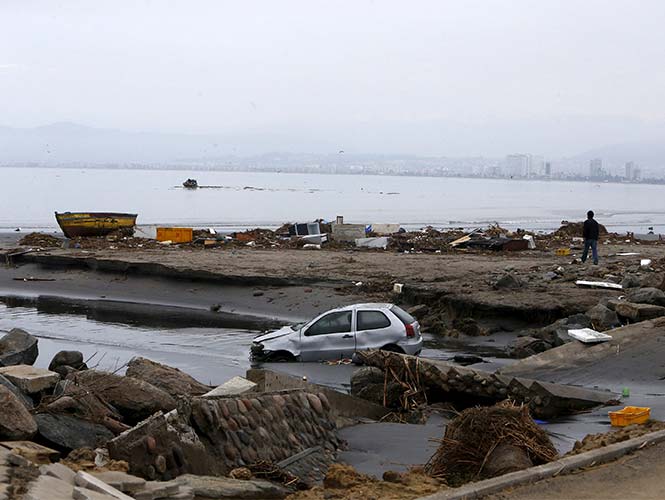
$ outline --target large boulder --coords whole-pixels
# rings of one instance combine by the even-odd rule
[[[31,409],[34,407],[34,403],[32,399],[28,396],[9,380],[1,374],[0,377],[0,386],[3,386],[12,392],[23,404],[27,409]]]
[[[53,358],[50,363],[48,369],[57,373],[64,377],[66,377],[71,372],[88,369],[88,368],[83,359],[83,354],[79,351],[59,351]]]
[[[641,286],[640,280],[637,276],[632,274],[628,274],[622,279],[621,284],[623,289],[638,288]]]
[[[503,289],[517,289],[522,287],[523,285],[522,283],[517,277],[510,273],[507,273],[502,276],[493,284],[493,288],[498,290]]]
[[[524,336],[522,337],[518,337],[509,343],[507,347],[508,355],[515,358],[524,358],[547,350],[553,347],[551,344],[539,338],[528,336]]]
[[[584,314],[590,318],[593,328],[599,331],[605,331],[620,326],[621,324],[616,313],[603,304],[598,304]]]
[[[648,287],[650,288],[641,288],[628,291],[626,295],[626,300],[630,302],[656,305],[661,306],[665,306],[665,292],[657,288]]]
[[[29,365],[22,364],[20,365],[14,365],[0,368],[0,374],[2,375],[23,392],[29,394],[37,394],[51,389],[57,384],[60,379],[60,375],[45,369],[36,367]]]
[[[165,365],[140,357],[135,357],[129,362],[126,375],[149,383],[163,390],[172,396],[195,396],[205,394],[212,388],[199,382],[189,375],[176,368]]]
[[[69,415],[57,414],[43,413],[35,416],[40,436],[56,447],[61,449],[70,450],[81,448],[95,448],[104,444],[114,438],[114,434],[102,425],[98,424]]]
[[[638,322],[655,318],[665,316],[665,307],[651,304],[641,304],[623,301],[619,301],[613,306],[618,316],[628,319],[634,322]]]
[[[646,288],[656,288],[661,290],[665,290],[665,276],[661,273],[647,273],[642,278],[640,282],[640,286]]]
[[[23,364],[32,365],[36,360],[38,356],[38,339],[23,330],[15,327],[0,339],[0,366],[7,366]]]
[[[0,406],[2,409],[0,420],[0,438],[3,440],[27,440],[32,438],[37,431],[37,425],[34,419],[24,405],[14,393],[4,386],[0,384]]]
[[[541,339],[555,347],[557,347],[571,340],[568,334],[568,330],[573,329],[578,329],[589,328],[592,326],[590,318],[584,314],[574,314],[576,315],[561,319],[533,333],[533,337]]]
[[[168,412],[176,407],[176,402],[173,397],[161,389],[147,382],[133,377],[123,376],[95,370],[85,370],[68,375],[67,380],[71,380],[78,384],[84,385],[118,410],[127,423],[134,424],[150,416],[158,411]]]

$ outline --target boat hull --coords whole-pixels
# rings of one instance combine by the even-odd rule
[[[103,236],[117,230],[125,230],[132,231],[136,223],[137,214],[117,213],[73,212],[57,213],[56,211],[55,216],[57,221],[65,236],[68,238],[96,236]]]

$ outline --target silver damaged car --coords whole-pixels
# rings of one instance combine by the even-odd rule
[[[251,347],[251,358],[255,361],[308,361],[335,360],[351,358],[354,352],[371,349],[380,349],[414,355],[418,355],[422,349],[422,339],[419,324],[413,316],[394,304],[380,303],[353,304],[352,305],[325,312],[307,323],[289,326],[256,337]]]

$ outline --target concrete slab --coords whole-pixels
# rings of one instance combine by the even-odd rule
[[[60,375],[54,372],[44,369],[34,367],[30,365],[16,365],[0,368],[0,373],[21,390],[29,394],[34,394],[53,387],[60,379]]]
[[[42,475],[37,478],[30,486],[24,497],[24,500],[42,500],[46,499],[53,500],[71,500],[73,494],[74,486],[66,482],[51,476]]]
[[[96,491],[110,496],[118,500],[133,500],[131,496],[126,495],[117,489],[109,485],[92,475],[85,472],[81,471],[76,474],[75,482],[78,486]]]
[[[242,394],[256,390],[257,384],[248,380],[243,377],[235,376],[226,382],[220,385],[203,395],[202,397],[206,397],[229,396]]]
[[[68,483],[68,484],[75,485],[75,480],[76,474],[73,470],[66,466],[58,462],[47,465],[42,465],[39,469],[42,475],[45,475],[57,478]]]
[[[72,496],[74,500],[114,500],[116,497],[85,488],[79,487],[75,487]]]
[[[180,486],[176,481],[161,482],[155,481],[148,481],[141,490],[133,494],[134,500],[152,500],[165,498],[169,498],[170,496],[179,492]]]
[[[107,471],[103,472],[91,472],[92,475],[109,485],[125,493],[130,494],[137,492],[144,488],[146,484],[146,480],[142,478],[119,471]]]
[[[188,474],[178,477],[175,481],[182,485],[192,489],[196,497],[200,497],[208,499],[237,498],[283,498],[292,493],[281,485],[264,480],[259,479],[249,480],[239,480],[225,477],[207,476],[199,476]]]

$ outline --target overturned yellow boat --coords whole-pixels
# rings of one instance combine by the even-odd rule
[[[65,236],[71,238],[82,236],[103,236],[117,230],[127,231],[128,233],[133,234],[133,230],[136,223],[137,214],[105,212],[67,212],[61,213],[55,212],[56,219]]]

